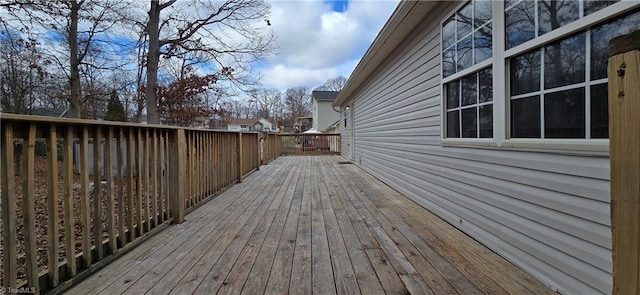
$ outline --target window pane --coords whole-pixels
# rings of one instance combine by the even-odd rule
[[[450,75],[455,73],[456,62],[455,57],[455,46],[449,49],[448,49],[443,52],[443,73],[444,77],[446,77]]]
[[[584,82],[585,78],[585,34],[584,33],[550,44],[545,47],[545,70],[544,74],[545,80],[545,89],[568,85],[577,83]]]
[[[585,0],[584,7],[584,14],[585,16],[599,10],[612,4],[618,2],[617,0],[610,1],[596,0]]]
[[[535,50],[518,56],[511,59],[510,69],[511,83],[511,95],[517,95],[540,90],[540,50]]]
[[[463,38],[467,35],[471,33],[472,29],[472,23],[471,25],[472,17],[471,19],[472,9],[470,3],[464,6],[456,15],[457,23],[457,39],[459,40]]]
[[[539,1],[538,7],[539,13],[539,36],[565,25],[578,19],[579,17],[579,1],[573,0],[547,0],[543,1]]]
[[[455,110],[457,111],[453,111],[447,112],[447,132],[446,137],[449,138],[460,138],[460,128],[459,115],[459,111]]]
[[[491,67],[486,69],[479,72],[479,102],[485,102],[492,101],[493,92],[492,85],[492,71]]]
[[[608,43],[612,38],[629,33],[640,28],[640,11],[637,11],[624,17],[620,18],[591,30],[591,69],[590,74],[592,80],[602,79],[607,77],[608,47]]]
[[[544,49],[544,88],[546,89],[573,84],[577,83],[584,82],[585,60],[585,33],[547,45]]]
[[[606,82],[605,84],[602,84],[591,86],[591,138],[609,138],[608,117],[608,90]]]
[[[516,46],[534,38],[535,36],[535,5],[536,1],[522,1],[511,9],[506,12],[506,48],[508,49]]]
[[[447,48],[454,44],[456,40],[455,39],[455,22],[452,17],[443,24],[442,36],[443,44],[443,49]]]
[[[476,73],[461,79],[462,101],[462,106],[464,106],[477,103],[477,77]]]
[[[462,138],[477,138],[477,110],[476,106],[471,108],[465,109],[462,110]]]
[[[457,44],[457,51],[458,63],[457,72],[467,68],[471,66],[473,61],[472,58],[472,36],[467,36],[469,37],[465,38]]]
[[[540,138],[541,134],[540,129],[540,100],[539,96],[523,98],[511,101],[511,138]]]
[[[557,92],[545,95],[545,102],[544,106],[545,118],[545,138],[585,138],[585,121],[584,88],[581,88]]]
[[[459,106],[459,81],[454,81],[448,84],[447,85],[447,109],[455,108]]]
[[[475,0],[474,3],[474,21],[475,25],[474,28],[480,27],[488,21],[492,19],[492,1],[488,0]]]
[[[480,132],[480,138],[493,138],[493,114],[492,110],[493,106],[491,105],[485,105],[479,107]]]
[[[474,33],[474,64],[476,64],[491,57],[492,55],[492,39],[491,22]]]

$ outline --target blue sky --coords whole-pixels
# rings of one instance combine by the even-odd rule
[[[398,0],[348,1],[295,1],[267,0],[271,6],[271,26],[278,39],[279,47],[277,54],[264,60],[256,67],[262,76],[261,82],[266,87],[284,90],[291,87],[302,86],[317,87],[327,80],[341,75],[348,77],[373,41],[398,4]]]

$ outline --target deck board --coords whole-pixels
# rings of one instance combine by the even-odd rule
[[[455,228],[355,166],[337,164],[343,159],[338,156],[294,156],[279,158],[250,175],[246,179],[187,215],[184,224],[171,226],[69,290],[68,294],[100,293],[105,294],[264,294],[469,294],[481,293],[500,294],[554,294],[546,286]]]

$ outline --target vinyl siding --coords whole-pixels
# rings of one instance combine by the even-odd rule
[[[441,112],[440,81],[440,21],[456,4],[446,3],[434,10],[442,15],[427,17],[386,62],[381,65],[368,80],[351,98],[355,107],[355,163],[370,173],[476,239],[562,293],[610,293],[612,285],[611,235],[610,226],[609,158],[602,156],[572,155],[565,153],[519,151],[514,149],[478,148],[443,146],[440,137]],[[349,129],[343,127],[343,155],[348,156]]]

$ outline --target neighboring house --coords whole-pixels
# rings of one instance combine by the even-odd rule
[[[261,131],[265,132],[278,133],[280,130],[276,121],[271,119],[260,118],[259,120],[263,125],[263,130]]]
[[[66,108],[35,108],[30,111],[30,115],[42,116],[55,117],[67,117],[68,115],[68,109]]]
[[[359,63],[334,104],[341,108],[343,156],[558,291],[567,294],[604,294],[612,292],[612,270],[607,92],[607,44],[610,39],[640,28],[640,1],[603,2],[565,1],[565,5],[549,5],[535,1],[402,1]],[[555,6],[562,11],[548,11]]]
[[[311,96],[312,98],[312,105],[313,109],[312,118],[312,128],[320,131],[324,131],[333,124],[340,119],[340,114],[337,110],[332,107],[332,104],[335,100],[339,93],[340,92],[334,91],[313,91]]]
[[[339,120],[335,122],[323,131],[323,133],[336,133],[336,134],[340,133],[340,128],[341,124],[340,120]]]
[[[263,124],[257,119],[234,119],[236,120],[232,120],[227,123],[227,129],[233,131],[262,131],[263,129]]]

